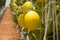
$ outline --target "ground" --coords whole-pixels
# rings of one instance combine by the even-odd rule
[[[0,22],[0,40],[21,40],[21,38],[22,40],[21,35],[19,31],[16,26],[16,25],[13,21],[13,16],[11,10],[7,7],[5,11],[1,21]]]

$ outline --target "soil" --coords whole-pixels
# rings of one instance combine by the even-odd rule
[[[13,21],[13,16],[11,11],[10,8],[7,7],[5,11],[1,21],[0,22],[0,40],[22,40],[21,35],[19,31],[16,26],[16,25]]]

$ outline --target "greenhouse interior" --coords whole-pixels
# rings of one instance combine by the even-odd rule
[[[60,11],[60,0],[0,0],[0,40],[60,40],[60,13],[59,15]]]

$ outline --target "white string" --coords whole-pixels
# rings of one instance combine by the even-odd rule
[[[55,16],[54,18],[55,14],[55,3],[52,3],[52,10],[53,22],[53,40],[55,40]],[[56,0],[52,0],[54,1]]]
[[[45,8],[45,31],[43,40],[48,40],[46,38],[47,32],[48,24],[47,20],[47,16],[46,13],[47,15],[47,10]],[[46,6],[46,1],[45,4]]]
[[[48,6],[49,5],[57,2],[55,1],[49,1],[49,3],[45,5],[44,9],[46,9]]]
[[[58,18],[56,17],[55,21],[56,19],[56,30],[57,40],[59,40],[58,33]]]
[[[24,26],[21,31],[22,39],[24,40],[24,30],[23,32],[24,28]]]
[[[26,40],[30,40],[28,34]]]
[[[48,7],[48,14],[46,16],[46,14],[47,13],[45,9],[45,29],[44,39],[42,40],[47,40],[46,37],[47,37],[47,33],[48,25],[50,23],[48,23],[50,11],[50,4],[53,3],[53,1],[49,0],[50,3],[49,4],[47,7]],[[55,28],[53,29],[54,31],[55,32]],[[54,35],[54,40],[55,38],[55,34]],[[50,1],[51,1],[52,2],[50,2]],[[55,3],[56,2],[54,2],[54,3]],[[53,21],[54,21],[54,20],[53,19]],[[53,22],[53,24],[54,24],[54,23]]]
[[[56,32],[57,40],[59,40],[58,33],[58,19],[56,11],[56,8],[55,9],[55,16],[56,28]],[[54,5],[56,6],[56,4]]]
[[[44,20],[43,19],[44,14],[43,16],[43,1],[42,3],[42,7],[41,5],[42,11],[42,25]]]

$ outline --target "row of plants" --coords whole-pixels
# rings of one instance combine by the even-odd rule
[[[51,0],[53,1],[43,0],[11,0],[10,9],[11,9],[14,16],[14,20],[17,25],[18,25],[18,30],[19,28],[22,33],[23,37],[23,39],[30,40],[43,40],[44,35],[45,31],[45,14],[47,16],[47,12],[45,13],[45,10],[47,10],[48,12],[49,8],[50,8],[50,12],[48,21],[49,25],[48,28],[47,33],[46,37],[47,35],[47,40],[53,40],[53,27],[52,23],[53,25],[52,11],[52,7],[53,5],[51,4],[55,4],[53,2],[55,1]],[[60,2],[59,4],[60,1],[58,0],[55,2],[56,6],[56,8],[55,6],[58,18],[58,26],[59,30],[57,31],[60,31],[60,25],[59,26],[60,22],[59,19],[60,21],[59,16],[60,18],[59,12],[60,14]],[[59,38],[60,36],[60,32],[59,33]],[[49,5],[50,7],[48,7]],[[43,15],[42,16],[42,14],[43,14]]]

